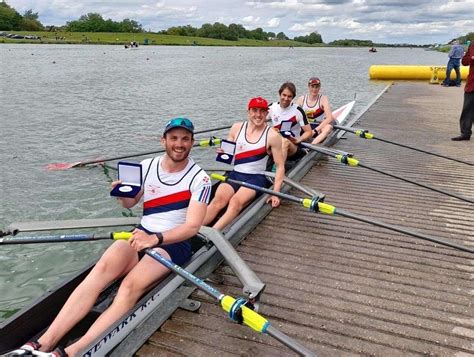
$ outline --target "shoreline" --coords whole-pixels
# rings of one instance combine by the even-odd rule
[[[26,31],[12,31],[7,33],[19,35],[38,37],[38,39],[16,39],[5,37],[0,37],[0,44],[39,44],[92,45],[117,45],[124,46],[132,42],[136,42],[141,46],[209,46],[232,47],[285,47],[289,48],[302,47],[319,48],[317,47],[352,48],[368,48],[372,47],[385,48],[424,48],[423,46],[411,45],[401,45],[375,44],[371,46],[337,45],[332,45],[323,43],[311,44],[289,40],[269,40],[267,41],[242,38],[236,41],[223,40],[219,39],[199,37],[180,36],[150,33],[123,33],[101,32],[57,32],[35,31],[30,32]],[[0,33],[8,34],[4,31]]]

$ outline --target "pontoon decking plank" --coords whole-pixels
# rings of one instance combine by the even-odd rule
[[[474,356],[474,255],[347,219],[310,213],[294,204],[284,203],[281,208],[275,210],[252,232],[237,250],[267,285],[259,310],[283,331],[323,356],[370,354],[375,356],[404,355]],[[359,168],[349,168],[330,159],[316,164],[301,182],[326,194],[326,202],[350,211],[468,245],[474,245],[474,214],[473,205]],[[474,162],[474,142],[451,142],[450,137],[458,135],[463,93],[461,89],[408,83],[396,83],[365,113],[356,127],[367,128],[381,137]],[[472,180],[474,168],[376,141],[364,140],[348,133],[335,145],[337,149],[353,152],[364,163],[473,198]],[[209,299],[196,292],[192,295],[203,301],[201,314],[178,311],[181,335],[198,334],[195,324],[225,326],[214,338],[212,334],[192,354],[196,356],[212,355],[220,344],[241,339],[242,354],[248,354],[245,338],[252,339],[251,345],[259,344],[261,355],[294,355],[291,351],[225,319],[223,312]],[[235,294],[241,290],[238,282],[228,268],[219,268],[215,274],[223,280],[218,289]],[[166,325],[153,336],[161,341],[156,351],[167,351],[181,341],[175,339],[167,340]]]

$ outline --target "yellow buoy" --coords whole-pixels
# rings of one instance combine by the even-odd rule
[[[370,79],[381,79],[390,80],[394,79],[411,80],[429,80],[431,81],[444,80],[446,76],[446,66],[440,66],[402,65],[372,65],[369,69],[369,73]],[[461,66],[461,76],[464,81],[467,77],[469,68],[468,66]],[[455,71],[452,70],[450,78],[452,79],[456,79]]]

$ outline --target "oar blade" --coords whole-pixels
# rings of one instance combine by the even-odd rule
[[[81,164],[80,162],[75,162],[77,163],[53,163],[47,164],[44,168],[45,170],[50,171],[57,171],[66,170],[72,168]]]

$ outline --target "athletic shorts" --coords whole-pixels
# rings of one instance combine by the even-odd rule
[[[192,255],[191,249],[191,245],[189,241],[185,240],[180,242],[169,244],[158,246],[162,249],[166,251],[169,255],[171,259],[175,264],[182,265],[188,262]],[[140,225],[135,228],[142,230],[148,234],[152,234],[155,233],[146,229]],[[142,250],[139,254],[139,259],[141,259],[145,254]]]
[[[235,171],[231,171],[227,178],[241,181],[261,187],[268,188],[271,184],[269,180],[267,179],[265,175],[261,174],[251,174],[243,173]],[[229,182],[225,182],[233,188],[235,193],[241,186],[237,184]],[[258,197],[261,193],[257,192]]]
[[[287,160],[294,161],[300,160],[302,158],[306,155],[308,151],[300,145],[297,146],[297,151],[293,155],[288,157]]]

